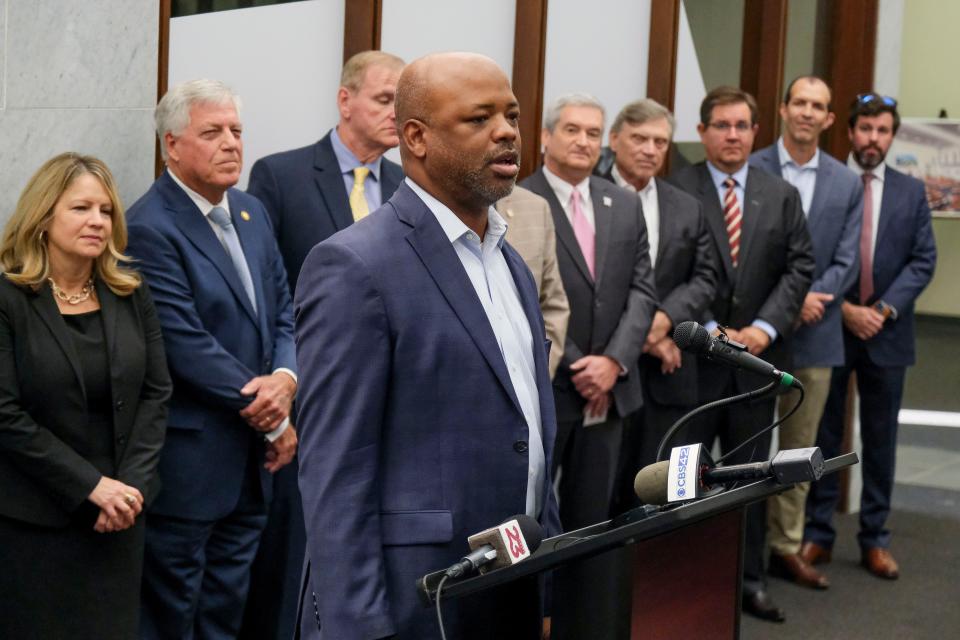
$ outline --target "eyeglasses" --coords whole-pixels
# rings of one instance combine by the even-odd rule
[[[880,102],[884,105],[892,108],[896,108],[898,103],[894,98],[873,93],[865,93],[856,95],[856,102],[863,105],[869,104],[876,101]]]
[[[740,121],[736,123],[724,122],[712,122],[708,124],[708,126],[722,133],[728,133],[731,129],[735,129],[739,133],[744,133],[752,129],[752,124],[744,121]]]

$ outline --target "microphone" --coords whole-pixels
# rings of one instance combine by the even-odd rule
[[[539,548],[543,537],[542,529],[536,519],[524,514],[518,514],[508,519],[498,526],[477,533],[468,537],[468,543],[472,551],[445,571],[445,575],[451,578],[457,578],[478,571],[482,573],[505,566],[510,566],[528,557]]]
[[[659,505],[702,497],[707,491],[717,486],[748,480],[775,478],[778,484],[786,485],[821,479],[824,469],[824,460],[819,447],[785,450],[781,451],[770,461],[715,467],[700,443],[673,448],[670,459],[651,464],[641,469],[635,477],[634,488],[636,494],[644,504]]]
[[[777,380],[783,385],[802,389],[802,383],[789,373],[780,371],[769,363],[749,353],[744,345],[731,340],[724,334],[714,338],[702,325],[694,321],[685,321],[676,326],[672,338],[680,350],[704,356],[711,360],[719,362]]]

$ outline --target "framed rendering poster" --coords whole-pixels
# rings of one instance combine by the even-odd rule
[[[904,118],[887,156],[887,163],[901,171],[924,181],[930,206],[935,217],[954,218],[960,219],[960,120]]]

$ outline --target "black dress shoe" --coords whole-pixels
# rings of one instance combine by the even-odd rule
[[[785,622],[785,614],[783,610],[776,606],[769,594],[764,590],[760,590],[750,594],[744,593],[742,597],[742,607],[743,611],[763,620],[780,623]]]

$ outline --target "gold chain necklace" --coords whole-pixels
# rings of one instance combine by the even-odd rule
[[[77,305],[89,299],[94,289],[94,282],[91,277],[84,285],[79,293],[73,294],[68,294],[61,289],[55,282],[52,277],[48,279],[55,297],[64,302],[71,305]]]

